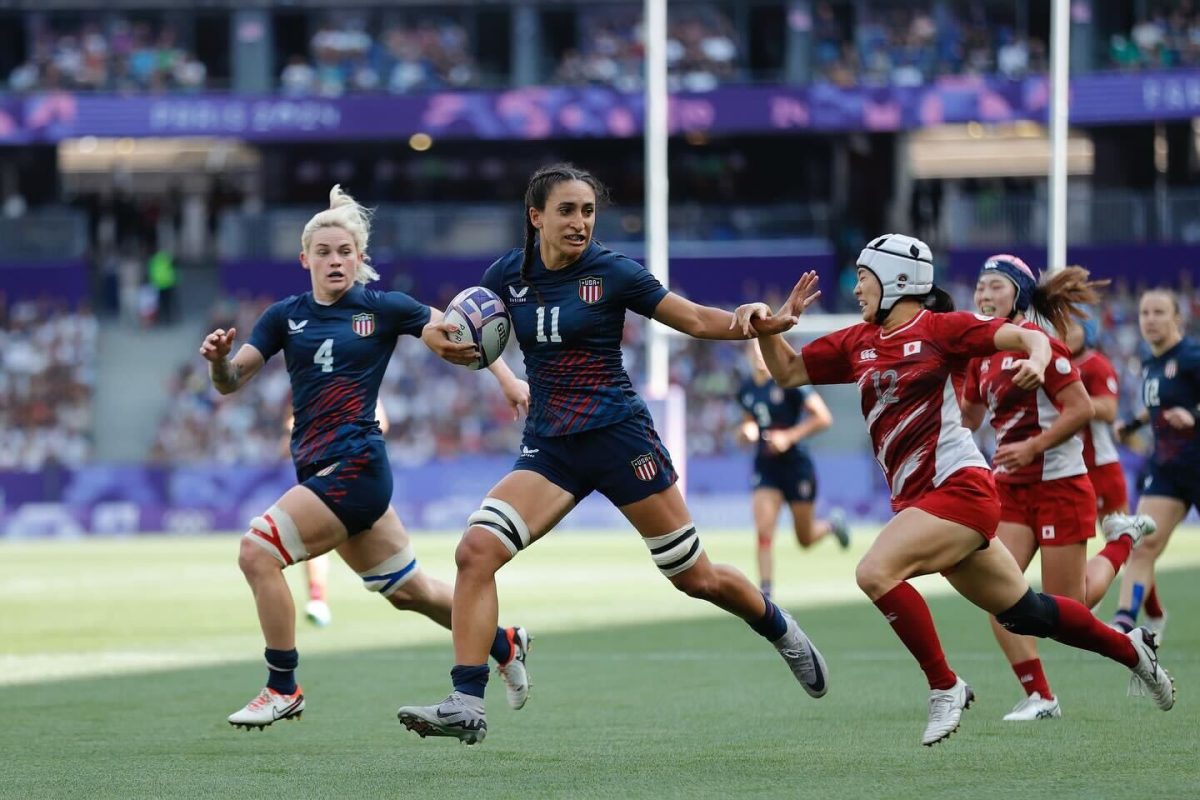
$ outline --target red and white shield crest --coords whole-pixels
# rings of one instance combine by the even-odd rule
[[[651,454],[647,453],[642,455],[631,461],[631,465],[637,478],[643,481],[650,481],[657,475],[658,469],[657,462]]]
[[[603,295],[603,278],[595,276],[588,276],[590,277],[581,278],[578,283],[578,293],[581,300],[587,304],[594,304],[600,301]]]
[[[359,337],[366,337],[372,335],[375,329],[375,315],[370,313],[355,314],[352,318],[352,329]]]

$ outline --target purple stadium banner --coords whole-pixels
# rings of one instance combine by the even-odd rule
[[[625,94],[606,87],[535,87],[500,91],[472,91],[390,95],[374,94],[327,98],[199,94],[139,96],[57,93],[0,98],[0,143],[53,142],[76,136],[228,136],[257,141],[406,138],[417,131],[448,139],[537,139],[638,136],[643,128],[643,95]],[[996,77],[947,77],[922,87],[838,87],[826,84],[792,87],[724,87],[708,93],[681,93],[672,95],[668,121],[672,132],[753,133],[796,131],[893,131],[946,123],[1045,120],[1049,98],[1047,78],[1040,76],[1014,81]],[[1104,73],[1081,76],[1072,81],[1070,116],[1073,124],[1108,124],[1200,116],[1200,70],[1183,70],[1135,74]]]
[[[90,534],[118,535],[157,532],[180,534],[238,531],[295,483],[294,474],[288,465],[255,467],[218,464],[166,466],[97,464],[77,469],[33,473],[0,471],[0,539],[84,536]],[[510,456],[468,457],[402,469],[394,466],[393,506],[412,529],[457,531],[493,483],[512,467]],[[710,528],[753,530],[750,505],[751,456],[747,455],[692,457],[688,462],[688,504],[695,517]],[[838,505],[857,521],[882,522],[891,516],[889,493],[870,452],[821,452],[817,455],[821,481],[818,514]],[[572,512],[563,527],[581,529],[627,529],[628,523],[603,497],[591,496]],[[1134,477],[1141,465],[1137,457],[1125,452],[1127,476]]]
[[[41,262],[35,263],[16,262],[12,263],[0,263],[0,304],[21,300],[34,300],[43,298],[66,302],[73,306],[88,298],[91,290],[88,266],[80,262]]]

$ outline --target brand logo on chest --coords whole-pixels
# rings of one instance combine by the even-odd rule
[[[583,302],[589,305],[599,302],[603,296],[603,278],[596,276],[590,276],[579,279],[578,284],[578,295]]]

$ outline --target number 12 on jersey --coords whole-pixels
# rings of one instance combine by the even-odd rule
[[[560,307],[556,306],[550,309],[550,335],[548,339],[545,333],[545,307],[539,306],[536,311],[537,317],[537,342],[543,343],[548,341],[554,343],[561,343],[562,339],[559,333],[559,321]]]

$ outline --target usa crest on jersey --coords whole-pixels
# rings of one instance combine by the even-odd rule
[[[372,335],[375,330],[375,315],[372,313],[359,313],[352,316],[352,329],[359,337],[366,337]]]
[[[595,276],[589,276],[579,279],[578,285],[578,295],[583,302],[590,305],[599,302],[603,295],[603,278]]]
[[[643,481],[650,481],[657,475],[658,469],[657,463],[652,454],[647,453],[639,456],[630,462],[634,472],[637,478]]]

